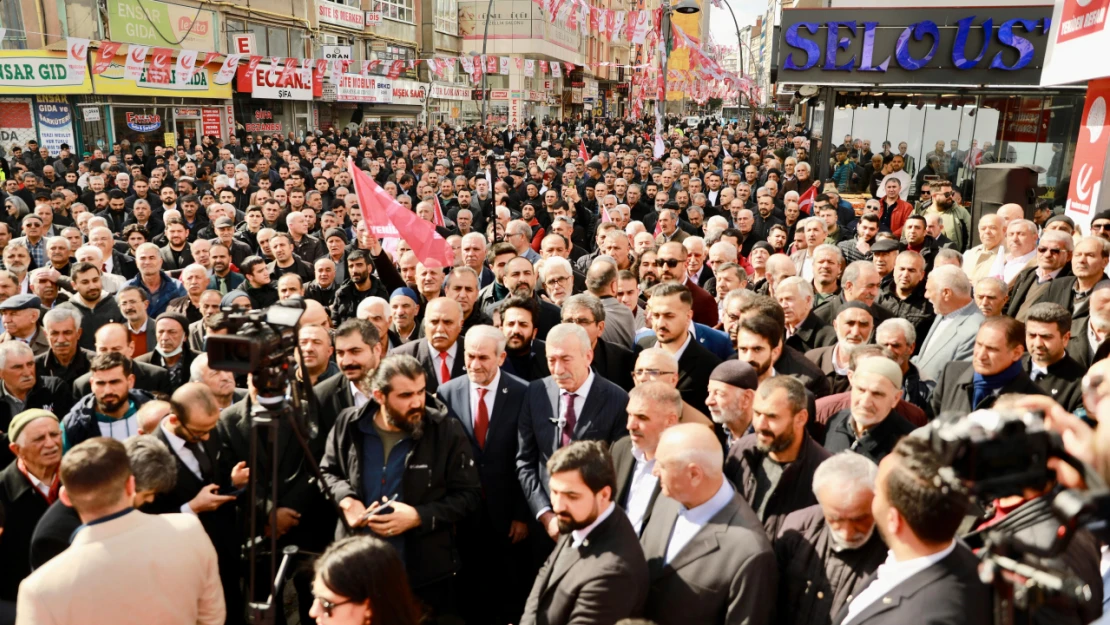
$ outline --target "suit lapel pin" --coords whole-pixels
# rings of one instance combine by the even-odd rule
[[[1051,388],[1051,394],[1054,395],[1058,394],[1058,389],[1053,388],[1052,390]]]
[[[503,394],[507,394],[507,388],[502,388],[501,391]]]

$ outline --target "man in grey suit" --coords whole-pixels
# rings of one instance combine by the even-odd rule
[[[550,478],[551,506],[557,519],[558,543],[536,577],[519,624],[524,625],[611,625],[623,619],[640,615],[648,592],[648,568],[635,531],[624,514],[611,499],[616,485],[613,465],[605,444],[599,441],[577,441],[563,447],[553,453],[546,466]]]
[[[647,561],[651,586],[644,616],[659,625],[697,623],[703,625],[758,625],[772,622],[776,589],[778,576],[775,557],[762,525],[751,508],[723,476],[721,443],[710,429],[694,424],[681,424],[668,429],[663,433],[656,451],[655,473],[659,478],[663,493],[641,539]]]
[[[834,619],[835,625],[901,625],[905,623],[985,623],[990,621],[992,604],[990,588],[982,583],[978,574],[978,558],[954,537],[968,508],[967,498],[949,487],[938,477],[942,464],[926,440],[905,436],[880,463],[872,509],[876,527],[890,551],[885,563],[866,587]]]
[[[647,381],[633,388],[629,395],[627,427],[629,435],[615,442],[611,449],[616,475],[615,501],[625,512],[638,534],[646,525],[661,491],[658,478],[653,475],[656,449],[662,433],[668,428],[678,424],[684,405],[681,395],[673,385],[660,381]]]
[[[937,315],[917,355],[911,360],[917,367],[922,378],[937,380],[946,365],[954,361],[969,360],[972,355],[978,330],[985,318],[973,301],[971,281],[960,268],[953,266],[942,266],[932,271],[927,280],[925,295],[931,302]]]
[[[626,434],[624,417],[628,401],[628,394],[612,383],[593,373],[590,367],[592,356],[589,337],[585,330],[574,324],[559,324],[550,331],[545,348],[552,375],[530,383],[519,420],[518,449],[516,460],[517,475],[532,513],[553,541],[559,538],[558,519],[549,501],[547,463],[557,449],[568,446],[572,441],[599,440],[611,444]]]

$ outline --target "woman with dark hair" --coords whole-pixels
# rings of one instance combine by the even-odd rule
[[[316,562],[313,586],[314,601],[310,613],[318,624],[353,625],[417,625],[421,618],[419,605],[412,592],[401,560],[395,549],[382,540],[369,536],[355,536],[339,540],[329,546]]]

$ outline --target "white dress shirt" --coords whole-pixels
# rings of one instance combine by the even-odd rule
[[[681,507],[668,543],[665,556],[665,564],[669,564],[707,523],[730,502],[734,494],[733,488],[728,480],[723,480],[721,485],[716,494],[704,503],[691,509]]]
[[[492,424],[492,418],[495,395],[497,390],[500,378],[500,369],[498,368],[494,378],[489,385],[484,386],[471,382],[470,385],[470,395],[471,421],[472,431],[478,415],[479,389],[484,388],[487,392],[482,400],[486,407],[487,415]]]
[[[808,282],[812,282],[814,277],[813,264],[813,257],[810,251],[807,250],[800,269],[800,276]]]
[[[369,397],[365,394],[362,391],[354,382],[349,382],[350,390],[356,408],[360,408],[369,402]]]
[[[680,359],[690,344],[693,339],[692,331],[687,332],[686,339],[682,345],[673,355],[676,361]]]
[[[1037,254],[1035,249],[1030,252],[1022,256],[1008,260],[1005,253],[999,253],[995,260],[995,264],[992,268],[991,277],[996,277],[1003,280],[1006,284],[1010,284],[1025,267],[1028,263]]]
[[[187,468],[199,479],[203,480],[199,463],[192,451],[185,447],[186,441],[175,434],[167,425],[167,421],[164,420],[161,424],[162,430],[170,444],[172,450]],[[187,502],[180,507],[180,512],[194,515],[196,514]],[[204,442],[198,444],[203,448]]]
[[[614,513],[616,506],[615,502],[611,502],[608,508],[600,514],[595,521],[585,528],[571,531],[571,547],[577,549],[587,540],[589,534],[601,523]]]
[[[900,562],[895,557],[892,551],[888,553],[888,559],[876,570],[876,577],[849,605],[849,612],[840,625],[846,625],[858,617],[861,612],[876,601],[880,601],[885,595],[907,580],[948,556],[957,547],[954,539],[948,547],[934,554]]]
[[[643,452],[634,445],[631,448],[635,463],[625,511],[630,521],[638,534],[640,531],[649,506],[652,494],[658,483],[658,478],[651,474],[656,460],[646,460]]]
[[[42,481],[29,471],[27,471],[26,475],[29,479],[32,485],[45,497],[49,497],[51,489],[51,484]]]
[[[428,340],[428,347],[434,363],[434,368],[437,380],[440,385],[450,380],[442,380],[441,371],[441,364],[443,361],[438,350]],[[453,370],[453,366],[457,355],[458,346],[457,342],[452,344],[446,352],[447,356],[446,361],[446,365],[449,373]]]

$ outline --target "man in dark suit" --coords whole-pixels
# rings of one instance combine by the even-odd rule
[[[500,327],[506,338],[506,358],[501,367],[505,372],[530,382],[541,379],[550,375],[546,360],[545,342],[536,338],[537,330],[534,322],[538,316],[538,307],[533,299],[513,296],[503,300],[498,307],[500,318]]]
[[[687,287],[691,296],[694,321],[712,327],[717,326],[719,313],[716,300],[704,289],[696,284],[688,275],[686,266],[688,255],[686,248],[680,243],[672,241],[661,245],[657,253],[656,262],[659,272],[661,282],[669,282],[683,285]]]
[[[782,280],[775,288],[775,297],[782,308],[785,317],[787,330],[786,345],[803,353],[819,348],[833,345],[837,342],[836,332],[833,327],[820,319],[812,312],[814,296],[811,284],[800,277],[792,276]]]
[[[132,372],[135,377],[134,388],[150,392],[155,391],[164,393],[168,395],[173,391],[170,381],[169,373],[162,367],[147,363],[132,361]],[[133,351],[133,345],[130,341],[126,327],[122,324],[113,323],[102,326],[96,333],[96,353],[119,352],[130,358]],[[74,398],[83,398],[91,392],[91,372],[80,376],[74,382]]]
[[[679,393],[672,385],[659,381],[646,381],[635,387],[629,395],[627,427],[629,435],[615,442],[611,449],[616,475],[616,502],[625,513],[639,535],[647,523],[661,491],[658,478],[653,474],[656,450],[660,437],[666,429],[678,424],[684,403]]]
[[[1072,237],[1066,233],[1058,231],[1046,231],[1041,237],[1036,249],[1036,264],[1022,271],[1016,277],[1010,289],[1009,300],[1004,314],[1024,323],[1029,307],[1044,300],[1052,283],[1058,279],[1071,277],[1071,265],[1068,261],[1073,248]]]
[[[877,303],[882,277],[871,262],[865,261],[857,261],[848,265],[841,278],[842,286],[842,293],[838,296],[829,298],[825,302],[814,309],[814,314],[827,324],[831,325],[844,306],[853,301],[859,301],[870,308],[876,325],[894,316],[890,311]]]
[[[1073,320],[1086,319],[1090,314],[1091,297],[1096,286],[1108,281],[1105,273],[1110,257],[1110,242],[1100,237],[1091,236],[1085,238],[1075,245],[1070,265],[1073,275],[1069,277],[1059,277],[1050,282],[1047,290],[1039,301],[1058,303],[1071,312]]]
[[[627,392],[633,388],[632,371],[635,364],[635,356],[630,350],[601,338],[606,328],[607,311],[599,298],[589,294],[577,294],[564,300],[561,310],[563,323],[572,323],[581,326],[590,338],[594,356],[591,366],[594,372],[620,387]]]
[[[902,388],[903,378],[901,368],[892,360],[879,355],[868,357],[858,357],[853,369],[849,407],[837,413],[828,420],[824,443],[825,449],[832,454],[850,450],[866,457],[877,463],[890,452],[901,437],[913,431],[916,427],[894,410],[903,394]]]
[[[561,324],[552,329],[546,344],[546,354],[552,365],[552,375],[531,383],[519,422],[519,448],[517,456],[517,474],[533,517],[538,519],[553,541],[559,537],[558,520],[549,501],[547,463],[552,453],[574,441],[587,440],[600,440],[611,444],[626,434],[624,417],[629,396],[617,386],[593,373],[590,367],[592,357],[588,334],[577,325]]]
[[[522,613],[533,573],[528,568],[527,535],[531,515],[516,475],[517,432],[528,383],[501,370],[499,366],[505,355],[505,337],[493,326],[476,326],[467,333],[464,354],[466,373],[440,386],[438,397],[446,406],[449,414],[461,422],[469,437],[484,495],[479,512],[459,525],[459,549],[464,569],[469,572],[460,578],[463,616],[468,622],[513,623]]]
[[[519,623],[525,625],[608,625],[640,614],[648,593],[648,568],[635,531],[623,513],[612,500],[615,484],[614,466],[604,443],[599,441],[576,441],[558,449],[547,462],[546,468],[550,475],[551,504],[557,532],[555,548],[537,575]]]
[[[833,324],[837,337],[837,342],[831,346],[817,348],[806,353],[806,358],[818,366],[827,377],[833,394],[847,391],[849,383],[847,375],[852,351],[868,343],[872,337],[875,323],[871,313],[871,309],[859,302],[850,302],[842,309],[835,319]]]
[[[954,538],[969,505],[966,497],[948,486],[938,477],[942,464],[925,440],[905,436],[880,463],[872,509],[877,530],[890,550],[887,563],[902,565],[885,567],[834,619],[835,625],[900,625],[908,622],[951,623],[984,623],[990,620],[992,606],[990,588],[982,583],[978,573],[979,558]],[[909,576],[897,574],[912,562],[917,565]],[[913,501],[912,507],[901,503]]]
[[[319,409],[320,425],[327,424],[330,431],[340,412],[347,408],[361,406],[370,399],[370,382],[382,357],[382,348],[378,329],[368,321],[357,319],[349,319],[341,324],[334,332],[335,359],[341,373],[316,384],[313,389]]]
[[[679,378],[677,388],[682,394],[683,400],[705,415],[709,412],[705,404],[708,393],[707,389],[709,377],[713,370],[721,361],[711,352],[694,339],[689,330],[693,312],[693,300],[689,289],[684,285],[673,283],[663,283],[652,289],[651,306],[652,314],[651,325],[655,334],[641,339],[637,344],[641,348],[659,346],[676,357],[679,364]]]
[[[977,335],[972,362],[960,361],[949,363],[942,372],[932,396],[931,403],[935,414],[939,417],[947,413],[965,415],[975,410],[990,408],[1001,395],[1012,393],[1042,395],[1046,394],[1023,370],[1022,363],[1025,341],[1024,325],[1010,317],[1002,316],[988,318],[980,327]]]
[[[658,445],[655,470],[666,497],[661,497],[641,539],[647,560],[651,585],[644,617],[660,625],[677,625],[689,623],[758,625],[772,623],[775,602],[766,600],[776,592],[778,576],[774,554],[760,522],[750,506],[724,477],[720,461],[721,445],[711,430],[695,424],[681,424],[664,432]]]
[[[220,489],[243,488],[248,483],[250,471],[242,460],[233,466],[226,458],[220,459],[221,440],[217,429],[220,415],[218,404],[211,390],[201,383],[189,383],[176,390],[171,397],[171,413],[154,433],[175,456],[177,467],[177,481],[172,491],[157,495],[153,502],[144,507],[144,511],[159,514],[185,512],[197,515],[216,550],[227,609],[228,623],[241,623],[243,597],[239,585],[239,552],[243,538],[236,522],[234,505],[225,505],[236,500],[236,496],[219,494]]]
[[[1082,406],[1082,380],[1088,369],[1067,355],[1066,349],[1070,338],[1072,316],[1068,310],[1059,304],[1050,302],[1041,302],[1029,308],[1025,326],[1025,339],[1028,352],[1022,360],[1024,371],[1041,389],[1069,412],[1073,412]]]
[[[463,316],[462,307],[454,300],[444,297],[439,297],[428,302],[423,319],[424,337],[410,342],[390,350],[390,354],[404,354],[414,357],[424,368],[430,392],[434,391],[440,385],[465,374],[465,367],[463,355],[463,340],[461,336]]]

